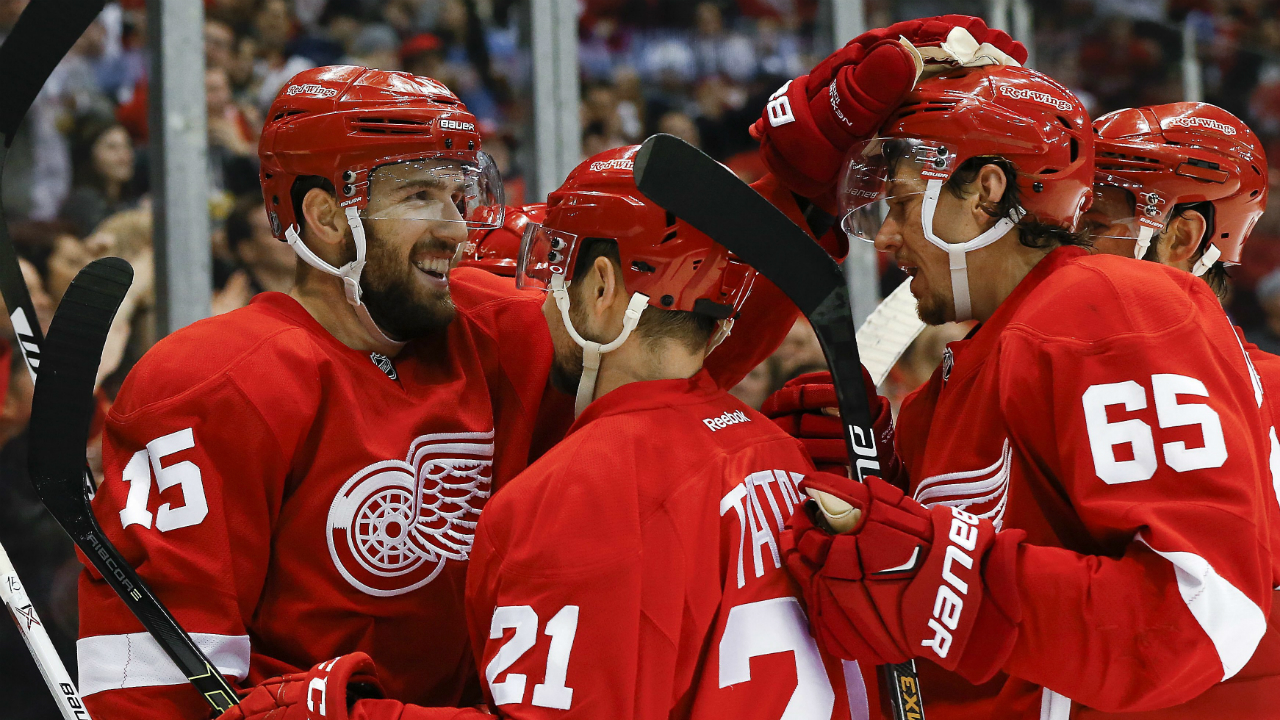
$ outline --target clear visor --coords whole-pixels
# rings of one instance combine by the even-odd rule
[[[1082,226],[1087,229],[1092,239],[1138,240],[1142,229],[1147,228],[1157,234],[1166,226],[1172,207],[1159,193],[1146,190],[1139,184],[1109,175],[1098,177],[1095,183],[1093,201],[1088,211],[1082,216]]]
[[[945,180],[953,172],[957,155],[954,147],[937,141],[900,138],[878,137],[855,145],[847,154],[837,191],[841,226],[850,237],[873,243],[885,220],[894,215],[920,206],[929,179]]]
[[[516,270],[516,287],[522,289],[532,288],[547,291],[553,275],[566,275],[570,259],[578,244],[578,236],[573,234],[544,227],[540,224],[530,222],[526,225],[523,235]]]
[[[366,219],[388,220],[392,219],[465,223],[469,229],[492,229],[502,226],[505,208],[503,185],[496,165],[487,154],[479,152],[475,162],[444,158],[408,160],[379,166],[369,174],[368,203],[363,213]]]

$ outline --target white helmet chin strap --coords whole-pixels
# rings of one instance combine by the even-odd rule
[[[1134,252],[1135,259],[1143,259],[1151,243],[1155,233],[1155,229],[1144,225],[1139,228],[1139,232]]]
[[[1216,245],[1210,243],[1194,266],[1191,271],[1194,276],[1201,276],[1210,269],[1213,265],[1221,257],[1221,252]]]
[[[649,297],[641,293],[633,293],[625,311],[623,327],[618,336],[611,342],[604,344],[586,340],[577,332],[570,318],[570,299],[567,292],[567,285],[562,274],[554,274],[551,281],[551,291],[562,316],[563,322],[571,337],[583,350],[583,372],[577,389],[575,407],[575,417],[581,414],[594,398],[597,377],[602,355],[615,350],[623,344],[638,324],[642,313],[649,303]]]
[[[971,299],[967,274],[967,253],[992,244],[1013,229],[1023,213],[1016,209],[1010,213],[1015,217],[1001,218],[995,225],[972,240],[956,244],[948,243],[935,235],[933,229],[936,206],[945,181],[940,179],[930,179],[927,183],[921,210],[923,232],[928,241],[949,254],[950,272],[956,323],[972,319]]]
[[[344,212],[351,228],[356,249],[356,259],[338,268],[328,263],[315,254],[302,240],[294,226],[287,227],[285,234],[289,244],[298,256],[309,265],[323,272],[340,278],[343,282],[345,294],[365,330],[376,340],[400,348],[406,343],[389,338],[376,323],[361,300],[360,277],[366,261],[367,244],[364,227],[355,207],[347,207]]]
[[[710,339],[708,343],[707,355],[714,351],[720,344],[730,336],[735,322],[734,318],[727,318],[718,322],[716,331]]]

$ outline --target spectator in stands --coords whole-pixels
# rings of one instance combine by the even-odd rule
[[[258,53],[254,68],[254,74],[258,84],[256,99],[259,109],[266,110],[280,89],[287,80],[303,70],[313,67],[313,63],[304,57],[292,54],[287,47],[293,33],[293,21],[289,4],[284,0],[265,0],[252,18]]]
[[[254,195],[245,195],[239,199],[227,220],[227,244],[240,264],[249,290],[249,296],[266,291],[287,292],[293,288],[297,257],[288,244],[278,240],[273,236],[261,197]]]
[[[72,189],[60,212],[60,217],[73,223],[78,234],[85,235],[104,219],[115,212],[133,207],[139,198],[133,185],[135,170],[133,145],[126,129],[113,119],[95,115],[86,115],[77,121],[71,145]]]
[[[206,69],[205,80],[208,136],[208,161],[210,170],[211,192],[235,195],[255,191],[259,186],[256,148],[260,119],[254,110],[244,108],[234,101],[230,80],[225,69],[221,67],[210,67]]]

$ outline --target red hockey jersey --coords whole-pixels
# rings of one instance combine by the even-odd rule
[[[813,467],[798,444],[767,419],[724,392],[703,372],[687,380],[636,382],[613,391],[589,406],[563,441],[525,471],[488,505],[479,527],[468,581],[468,621],[490,708],[503,717],[610,720],[843,718],[867,718],[866,685],[856,665],[820,655],[801,605],[799,589],[782,566],[776,536],[799,501],[798,483]]]
[[[998,679],[976,689],[925,661],[920,663],[922,693],[929,718],[1092,718],[1120,712],[1153,711],[1144,718],[1273,717],[1280,692],[1280,657],[1274,644],[1261,644],[1273,595],[1267,500],[1272,476],[1267,438],[1269,421],[1232,328],[1203,280],[1162,266],[1064,248],[1048,254],[972,337],[949,345],[945,360],[929,382],[904,402],[898,419],[897,448],[911,475],[913,495],[923,503],[957,506],[1029,536],[1018,558],[1024,616],[1015,648]]]
[[[458,317],[440,336],[411,343],[392,361],[350,349],[333,338],[292,297],[261,294],[249,307],[194,324],[157,344],[131,372],[109,416],[104,439],[105,479],[93,507],[105,532],[220,670],[244,686],[360,649],[376,659],[389,696],[423,705],[450,705],[478,693],[475,677],[463,610],[466,563],[480,511],[492,492],[525,468],[541,427],[555,423],[540,415],[553,351],[538,295],[516,293],[510,280],[461,268],[450,277]],[[204,718],[209,712],[199,696],[91,567],[81,574],[79,664],[81,690],[95,718]],[[769,283],[758,283],[734,334],[708,360],[716,379],[733,385],[782,341],[796,312]],[[553,405],[571,414],[572,403]]]

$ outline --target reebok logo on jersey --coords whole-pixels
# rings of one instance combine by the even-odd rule
[[[633,159],[627,158],[620,158],[606,161],[599,161],[593,162],[590,166],[590,170],[594,172],[599,172],[607,170],[630,170],[634,168],[634,163]]]
[[[731,425],[743,423],[752,421],[741,411],[736,411],[732,412],[726,412],[717,417],[703,419],[703,423],[713,432]]]
[[[1213,130],[1229,136],[1234,136],[1236,133],[1236,129],[1225,124],[1208,118],[1198,117],[1175,117],[1168,121],[1170,126],[1193,128],[1205,128]]]
[[[299,85],[292,85],[287,88],[286,94],[292,96],[302,94],[312,95],[323,98],[327,98],[336,96],[337,90],[317,84],[303,84]]]
[[[939,658],[946,658],[952,641],[951,630],[957,629],[964,607],[964,600],[969,586],[967,582],[956,575],[953,569],[957,563],[966,570],[972,571],[975,565],[973,555],[979,534],[977,526],[979,521],[978,517],[952,506],[953,519],[948,535],[941,575],[943,582],[939,586],[933,607],[933,616],[927,621],[928,627],[935,633],[933,638],[922,641],[923,646],[931,647]]]
[[[439,127],[443,129],[463,131],[474,131],[475,127],[474,123],[458,121],[446,118],[444,118],[439,121]]]
[[[1073,104],[1069,101],[1058,98],[1046,93],[1025,88],[1018,88],[1005,85],[1001,85],[1000,93],[1014,99],[1025,100],[1054,107],[1065,112],[1073,109]]]

